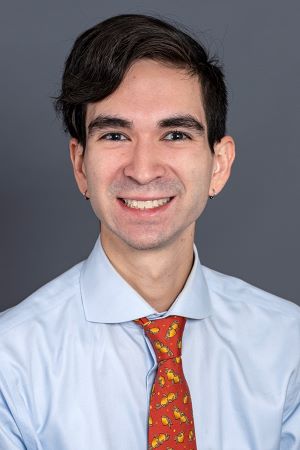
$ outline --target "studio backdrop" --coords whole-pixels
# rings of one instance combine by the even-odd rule
[[[73,178],[68,150],[68,136],[64,135],[60,121],[56,118],[51,99],[58,93],[64,61],[76,37],[83,31],[109,16],[125,13],[139,13],[155,15],[182,25],[205,45],[211,53],[216,53],[224,66],[229,90],[229,110],[228,133],[235,137],[237,154],[231,178],[222,193],[209,203],[198,223],[196,241],[202,263],[214,269],[243,279],[279,296],[300,304],[299,287],[300,173],[300,120],[299,1],[254,0],[250,2],[211,0],[174,1],[144,0],[99,2],[95,0],[54,0],[50,2],[11,0],[2,5],[0,35],[1,61],[1,178],[1,286],[0,311],[18,303],[32,292],[88,255],[98,234],[99,225],[89,205],[78,191]]]

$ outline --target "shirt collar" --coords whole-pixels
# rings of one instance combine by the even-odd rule
[[[208,288],[197,252],[196,246],[194,244],[194,264],[185,285],[183,289],[169,310],[164,313],[159,313],[144,300],[121,276],[111,264],[104,251],[99,236],[94,247],[87,260],[84,261],[80,276],[80,284],[81,294],[85,315],[87,320],[92,322],[109,323],[117,323],[131,321],[138,318],[147,316],[153,319],[164,316],[177,315],[195,319],[202,319],[212,314],[212,308]]]

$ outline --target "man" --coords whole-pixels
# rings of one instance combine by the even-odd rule
[[[225,134],[227,99],[222,71],[201,46],[185,33],[156,18],[139,15],[123,15],[108,19],[82,34],[76,41],[66,63],[61,94],[56,102],[70,134],[70,154],[78,187],[92,207],[101,224],[101,233],[89,258],[46,285],[16,307],[2,314],[0,322],[1,361],[0,380],[0,448],[4,450],[26,449],[85,450],[107,449],[138,450],[146,449],[259,450],[300,450],[300,311],[298,307],[235,278],[218,273],[201,265],[194,245],[195,221],[202,214],[208,198],[217,195],[227,182],[235,155],[233,139]]]

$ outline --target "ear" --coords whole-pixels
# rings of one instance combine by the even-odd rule
[[[78,140],[74,138],[71,138],[69,144],[70,156],[73,167],[74,174],[78,187],[80,191],[84,196],[87,190],[87,185],[86,170],[84,160],[84,150],[81,144],[79,144]]]
[[[230,176],[231,168],[235,158],[235,146],[233,138],[229,136],[224,136],[219,142],[214,145],[213,165],[213,169],[211,179],[209,194],[213,196],[217,194],[222,190]]]

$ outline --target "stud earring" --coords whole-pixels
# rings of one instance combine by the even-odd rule
[[[213,195],[209,195],[209,199],[214,199],[216,195],[215,189],[213,187],[212,191],[213,189]]]
[[[91,198],[87,196],[87,189],[83,194],[83,195],[85,198],[85,200],[89,200]]]

